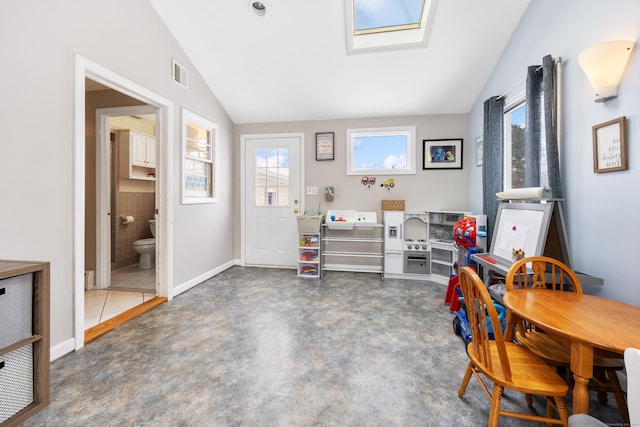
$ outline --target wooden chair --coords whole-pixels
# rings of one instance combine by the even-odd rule
[[[511,342],[505,342],[499,323],[497,311],[487,290],[479,276],[470,267],[461,267],[459,271],[460,282],[472,335],[472,339],[467,348],[470,360],[457,394],[462,399],[472,374],[476,377],[484,391],[491,400],[488,426],[492,427],[497,426],[500,415],[566,426],[568,422],[568,415],[565,399],[569,388],[562,378],[541,358],[525,347]],[[546,417],[530,413],[520,413],[501,410],[501,399],[505,387],[529,395],[533,394],[545,396],[547,400]],[[490,393],[480,373],[494,383],[492,393]],[[556,411],[559,418],[554,417]],[[495,325],[492,329],[488,325]]]
[[[506,276],[506,291],[522,288],[535,288],[582,293],[582,287],[579,279],[569,267],[560,261],[553,258],[542,256],[535,256],[521,259],[513,263]],[[595,349],[594,354],[594,384],[590,385],[589,389],[598,393],[598,400],[603,404],[607,404],[607,393],[613,393],[618,409],[624,422],[629,424],[628,410],[624,395],[616,373],[624,368],[623,360],[610,353]],[[556,367],[564,367],[568,373],[568,382],[572,383],[573,379],[568,370],[570,365],[570,349],[568,343],[564,343],[538,329],[533,325],[522,322],[517,327],[516,340]],[[529,269],[526,264],[531,264]]]

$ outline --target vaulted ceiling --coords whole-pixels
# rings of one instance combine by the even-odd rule
[[[149,0],[235,123],[246,123],[460,113],[468,113],[525,11],[530,0],[433,0],[433,26],[429,31],[427,47],[383,52],[348,55],[345,22],[345,0],[263,0],[267,12],[261,17],[251,11],[251,0]]]

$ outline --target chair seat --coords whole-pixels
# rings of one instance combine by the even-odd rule
[[[475,365],[491,380],[513,390],[533,394],[539,394],[549,396],[565,396],[569,388],[565,381],[558,375],[554,369],[541,358],[523,346],[509,342],[504,342],[513,376],[511,380],[507,380],[498,363],[494,364],[490,370],[480,361],[471,344],[468,348],[469,356]],[[491,343],[492,360],[499,360],[498,351],[495,343]]]

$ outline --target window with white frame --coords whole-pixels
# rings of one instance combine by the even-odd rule
[[[182,151],[183,155],[182,174],[182,203],[186,204],[197,203],[213,203],[217,202],[218,193],[217,188],[217,177],[218,163],[217,158],[218,126],[212,122],[183,108],[182,113]]]
[[[346,142],[347,175],[383,174],[387,175],[416,174],[415,137],[416,130],[415,126],[404,126],[400,127],[371,128],[363,129],[347,129]]]
[[[505,106],[504,121],[504,189],[523,188],[525,185],[525,103],[524,94]]]

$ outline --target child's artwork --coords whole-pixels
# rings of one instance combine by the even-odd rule
[[[505,222],[501,239],[498,243],[500,249],[510,253],[514,249],[520,249],[524,248],[529,230],[528,226],[515,224],[510,222]]]

